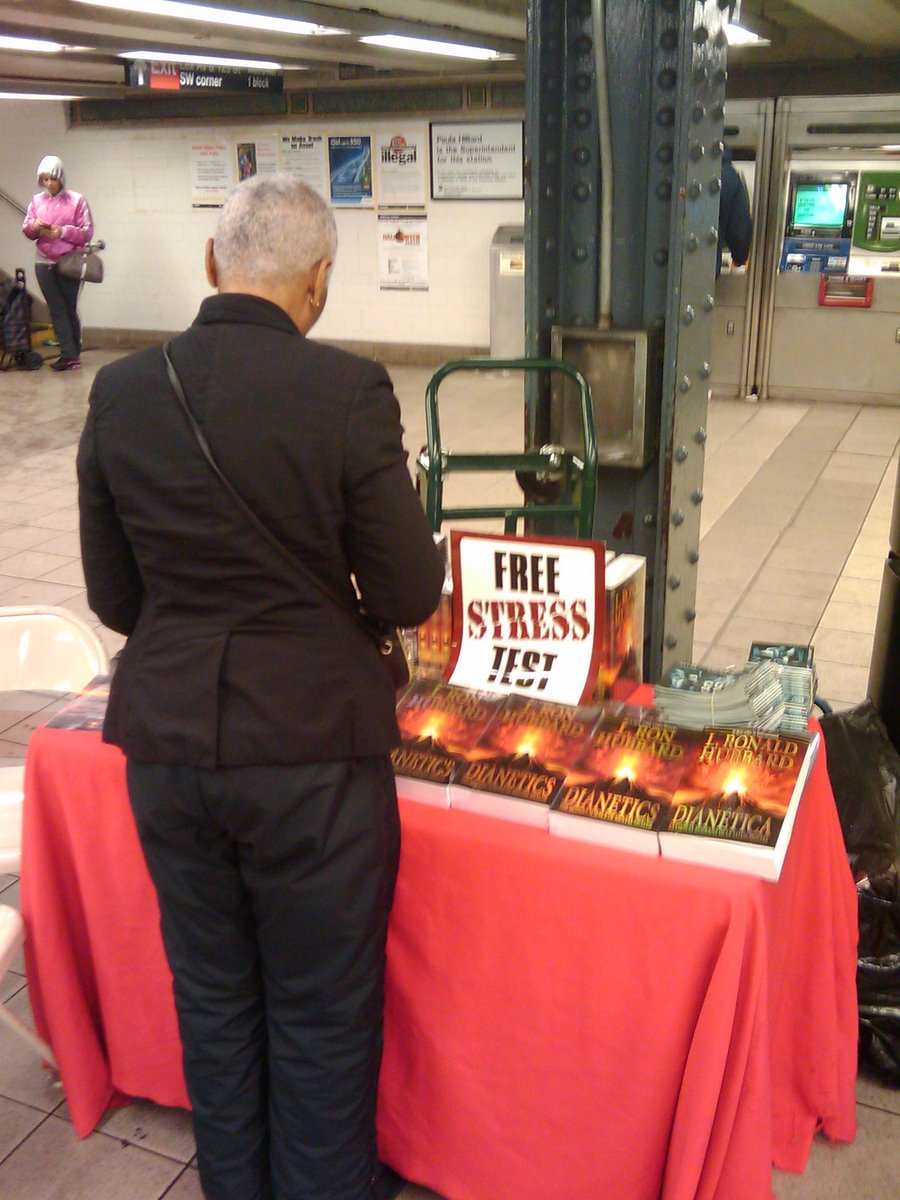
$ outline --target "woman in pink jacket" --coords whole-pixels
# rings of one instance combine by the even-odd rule
[[[57,156],[45,156],[38,165],[37,180],[42,190],[31,199],[23,225],[23,234],[36,243],[36,278],[47,303],[60,346],[60,356],[51,363],[51,369],[61,371],[80,368],[81,328],[77,312],[77,306],[81,285],[80,281],[64,277],[58,272],[57,263],[64,254],[90,241],[93,234],[93,222],[88,203],[82,195],[67,188],[63,163]]]

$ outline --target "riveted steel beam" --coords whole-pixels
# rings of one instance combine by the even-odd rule
[[[526,344],[529,355],[548,355],[554,326],[588,328],[602,323],[598,304],[600,244],[604,169],[612,175],[611,318],[615,329],[646,329],[655,335],[660,357],[644,402],[653,437],[645,464],[633,467],[600,465],[594,531],[612,550],[643,554],[648,560],[647,678],[654,679],[674,661],[691,658],[699,541],[724,114],[726,44],[724,26],[731,0],[541,0],[532,0],[529,13],[526,143],[529,185],[526,192]],[[596,31],[604,33],[612,163],[600,161],[602,103],[598,102]],[[538,442],[550,428],[550,397],[537,391],[528,396],[527,430]],[[595,410],[604,404],[602,389],[595,388]]]

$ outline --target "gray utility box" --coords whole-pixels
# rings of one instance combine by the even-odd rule
[[[601,330],[589,327],[566,328],[557,326],[552,329],[551,356],[571,364],[584,376],[591,389],[598,464],[626,468],[642,468],[656,451],[661,338],[655,330]],[[581,420],[576,394],[568,379],[561,376],[553,384],[551,396],[551,441],[575,450],[580,443]]]
[[[507,225],[497,228],[491,244],[490,307],[490,355],[496,358],[523,358],[525,351],[525,249],[524,226]]]

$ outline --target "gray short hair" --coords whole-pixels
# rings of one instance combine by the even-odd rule
[[[322,259],[334,260],[337,247],[337,234],[333,214],[321,196],[305,184],[288,175],[277,174],[265,177],[255,176],[238,184],[228,196],[220,214],[214,239],[214,251],[217,268],[224,278],[237,274],[249,280],[283,282],[307,271]]]

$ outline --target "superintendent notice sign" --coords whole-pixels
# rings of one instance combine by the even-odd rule
[[[431,199],[522,199],[524,195],[523,172],[523,123],[519,120],[498,122],[432,123],[430,127]]]

